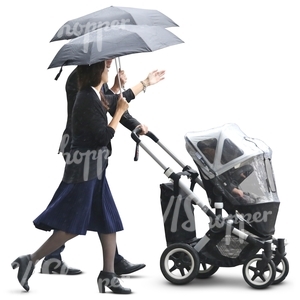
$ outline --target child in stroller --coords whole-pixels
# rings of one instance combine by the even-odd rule
[[[241,166],[232,168],[227,171],[218,177],[222,180],[224,186],[232,195],[236,197],[240,197],[240,201],[243,201],[244,193],[241,189],[238,188],[241,183],[253,172],[253,167],[248,164]],[[206,144],[208,143],[203,143],[199,142],[198,145],[199,148],[203,154],[208,160],[211,163],[213,163],[215,155],[216,147],[216,140],[213,139],[212,143]],[[218,185],[213,187],[213,193],[217,198],[222,193],[222,189],[218,189]],[[222,157],[222,162],[225,163],[223,155]]]

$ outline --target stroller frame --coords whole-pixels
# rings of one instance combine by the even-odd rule
[[[289,273],[289,265],[286,256],[285,247],[287,243],[285,239],[277,239],[272,236],[266,238],[258,236],[248,231],[241,228],[241,222],[237,225],[229,218],[222,217],[223,203],[215,203],[215,212],[206,205],[193,191],[191,187],[192,185],[196,183],[205,189],[202,181],[199,177],[197,172],[177,158],[151,131],[145,135],[158,145],[180,165],[182,172],[176,173],[159,160],[140,139],[140,129],[138,128],[131,132],[132,139],[136,142],[136,148],[134,160],[137,161],[139,157],[139,147],[149,154],[164,171],[164,173],[170,181],[176,183],[180,189],[189,197],[193,205],[198,206],[206,214],[210,221],[210,228],[203,237],[187,241],[181,241],[167,245],[160,258],[160,268],[163,275],[170,282],[177,285],[187,284],[195,278],[207,278],[214,274],[220,266],[231,267],[243,264],[243,277],[247,284],[256,289],[264,289],[271,285],[277,284],[283,281]],[[234,237],[242,243],[244,242],[252,247],[250,255],[244,257],[240,260],[231,262],[227,265],[215,261],[206,256],[205,252],[205,248],[215,236],[222,236],[225,240]],[[191,186],[188,186],[181,180],[181,176],[187,176],[191,181]]]

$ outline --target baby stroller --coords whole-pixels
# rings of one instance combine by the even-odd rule
[[[175,173],[172,169],[165,166],[145,145],[140,139],[138,130],[133,131],[131,135],[137,144],[135,160],[138,160],[139,146],[143,148],[163,169],[170,182],[161,184],[161,203],[167,247],[163,252],[160,259],[160,267],[163,275],[167,280],[176,285],[187,284],[195,278],[207,278],[211,276],[221,267],[233,267],[239,265],[243,266],[242,271],[244,279],[252,288],[261,289],[282,282],[288,274],[289,266],[285,250],[286,243],[285,239],[274,237],[276,219],[280,203],[277,194],[271,161],[272,152],[270,148],[260,140],[251,138],[245,135],[236,124],[227,124],[223,126],[204,131],[187,133],[185,137],[186,147],[197,167],[197,171],[180,161],[170,150],[165,147],[153,133],[146,134],[174,159],[182,168],[181,172]],[[200,239],[196,235],[194,210],[198,205],[209,219],[209,229]],[[196,183],[205,189],[209,204],[209,207],[193,192]],[[185,183],[182,177],[188,178],[189,186]]]

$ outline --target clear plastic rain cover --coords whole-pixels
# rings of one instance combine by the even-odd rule
[[[265,143],[258,139],[251,138],[244,134],[236,124],[225,124],[224,126],[196,132],[190,132],[185,135],[186,148],[196,164],[198,168],[211,206],[214,207],[214,202],[223,202],[224,208],[229,214],[236,215],[237,213],[242,214],[247,221],[263,234],[267,235],[274,232],[274,227],[279,206],[279,199],[277,194],[273,170],[271,161],[272,151]]]

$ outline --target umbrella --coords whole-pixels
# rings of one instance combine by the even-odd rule
[[[160,26],[165,28],[172,27],[177,27],[178,25],[164,14],[156,10],[125,7],[111,6],[100,10],[66,22],[57,32],[52,39],[51,42],[55,41],[72,39],[87,33],[98,29],[104,27],[119,25],[139,25]]]
[[[182,43],[184,42],[174,34],[164,28],[159,26],[137,25],[118,25],[114,26],[101,28],[73,39],[61,47],[50,64],[48,68],[62,67],[66,65],[90,65],[101,61],[110,59],[135,53],[150,52],[170,46]]]

